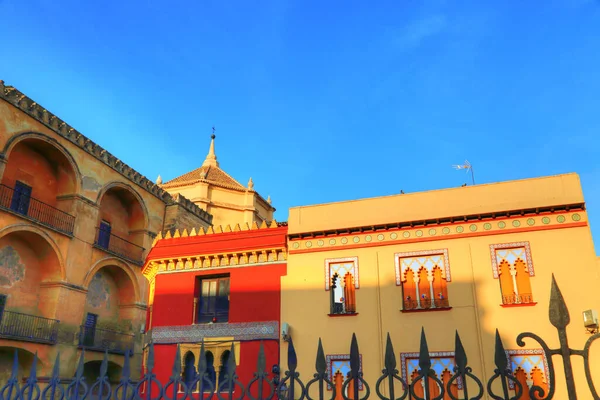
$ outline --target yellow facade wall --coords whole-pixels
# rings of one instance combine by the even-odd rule
[[[502,211],[521,210],[558,205],[574,204],[583,202],[583,195],[579,178],[577,174],[562,175],[515,181],[447,189],[341,202],[290,208],[289,219],[290,235],[306,232],[366,226],[408,221],[425,220]]]
[[[600,309],[600,298],[596,293],[600,283],[598,266],[585,210],[580,209],[567,212],[536,214],[485,220],[358,233],[298,238],[289,240],[288,274],[282,280],[282,322],[288,323],[298,356],[298,370],[307,379],[313,372],[318,339],[322,337],[325,354],[348,354],[352,333],[356,333],[362,358],[364,376],[372,389],[382,370],[386,335],[390,333],[400,368],[400,353],[419,352],[420,329],[425,328],[430,352],[453,352],[455,331],[459,330],[473,373],[487,381],[494,373],[494,334],[497,327],[507,350],[521,349],[515,342],[518,333],[531,331],[545,339],[551,348],[558,347],[557,333],[548,320],[548,311],[551,277],[555,275],[571,313],[571,324],[568,331],[571,346],[581,349],[590,335],[584,330],[581,313],[588,309]],[[436,204],[453,203],[454,207],[432,208],[429,216],[423,206],[430,205],[431,193],[413,195],[414,210],[386,208],[405,199],[388,198],[327,205],[291,210],[289,232],[307,233],[307,227],[327,230],[342,227],[347,216],[354,226],[396,223],[400,217],[421,218],[458,216],[457,212],[486,212],[543,206],[583,202],[577,175],[570,175],[514,182],[438,192]],[[447,250],[451,279],[447,286],[450,309],[402,313],[403,296],[401,287],[396,285],[396,253]],[[490,245],[524,242],[529,244],[535,274],[530,280],[535,305],[503,307],[499,279],[494,279]],[[330,293],[325,290],[325,260],[357,257],[360,288],[356,290],[356,315],[330,316]],[[556,398],[566,398],[562,365],[556,358],[557,389]],[[586,387],[583,369],[576,363],[576,383],[582,392]],[[592,356],[594,371],[600,372],[600,350],[596,349]],[[507,195],[498,196],[506,191],[518,193],[516,203],[510,203]],[[479,193],[479,202],[467,198],[466,193]],[[538,349],[539,345],[529,340],[525,348]],[[285,366],[286,344],[282,344],[282,362]],[[458,196],[461,189],[465,195],[463,203]]]

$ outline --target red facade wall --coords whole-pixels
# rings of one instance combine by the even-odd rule
[[[152,321],[152,326],[189,325],[193,323],[193,305],[197,278],[226,274],[230,274],[230,299],[229,322],[278,321],[280,316],[280,277],[286,273],[286,264],[274,264],[262,266],[233,268],[181,273],[161,274],[156,276],[155,290]]]
[[[229,275],[230,279],[229,300],[229,323],[275,321],[280,321],[280,285],[281,277],[286,274],[287,263],[283,261],[275,264],[236,266],[229,268],[206,268],[182,272],[160,273],[155,277],[155,287],[149,329],[161,326],[182,326],[194,324],[194,300],[199,294],[199,280],[207,277]],[[175,259],[190,256],[230,253],[254,250],[282,249],[286,247],[287,227],[279,227],[236,232],[201,235],[190,237],[160,240],[152,249],[147,259],[147,263],[154,259]],[[256,369],[260,341],[256,340],[240,341],[240,357],[236,371],[240,381],[245,385],[252,379]],[[162,382],[167,382],[171,375],[177,344],[155,344],[155,375]],[[279,340],[263,340],[266,358],[266,367],[269,373],[272,366],[279,363]]]

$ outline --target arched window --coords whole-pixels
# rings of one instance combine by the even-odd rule
[[[450,282],[450,271],[447,250],[433,250],[416,252],[396,253],[396,284],[402,287],[403,311],[430,309],[446,309],[450,308],[448,297],[447,282]]]
[[[514,243],[491,245],[492,260],[494,278],[499,279],[502,299],[502,304],[506,305],[525,304],[534,304],[530,281],[530,277],[534,275],[533,266],[531,262],[531,254],[528,242]]]
[[[195,391],[191,386],[193,382],[196,377],[195,356],[192,352],[187,352],[184,358],[183,383],[184,382],[186,386],[189,391]]]
[[[510,361],[511,368],[516,379],[521,383],[523,390],[519,400],[534,400],[529,395],[529,389],[534,385],[540,387],[547,393],[549,389],[547,382],[547,374],[548,366],[542,349],[530,349],[528,350],[507,350],[507,354]],[[510,388],[516,392],[516,385],[510,383]]]
[[[206,351],[206,355],[207,369],[206,371],[208,379],[212,384],[215,391],[216,393],[217,388],[216,373],[214,365],[214,356],[212,352],[210,351]],[[206,391],[209,391],[209,389],[205,383]]]
[[[330,314],[356,314],[357,310],[356,303],[356,290],[359,286],[358,281],[358,273],[357,258],[334,259],[325,260],[326,268],[326,290],[330,291]]]
[[[218,383],[220,389],[227,392],[229,386],[228,379],[228,363],[230,355],[230,350],[226,350],[222,353],[220,361],[221,363],[219,368]]]

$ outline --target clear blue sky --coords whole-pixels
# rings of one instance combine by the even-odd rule
[[[451,187],[470,181],[467,175],[450,167],[467,159],[475,166],[476,182],[482,183],[572,172],[581,176],[597,245],[600,233],[600,0],[559,0],[538,2],[306,0],[248,1],[118,1],[0,0],[2,51],[0,78],[21,90],[149,178],[171,178],[198,167],[206,155],[212,125],[217,127],[217,156],[224,169],[245,185],[251,175],[260,194],[272,196],[279,220],[287,219],[287,209],[292,206]]]

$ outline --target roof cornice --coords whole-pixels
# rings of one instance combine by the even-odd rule
[[[170,194],[129,166],[100,146],[79,132],[62,120],[28,97],[13,86],[5,86],[4,81],[0,80],[0,98],[17,108],[45,126],[119,173],[124,177],[151,194],[167,203],[172,201]]]
[[[181,196],[175,199],[165,190],[129,166],[100,146],[89,139],[52,113],[12,86],[5,86],[4,81],[0,79],[0,98],[12,105],[81,149],[117,172],[130,181],[167,204],[179,204],[208,223],[212,223],[212,216],[193,203]]]

